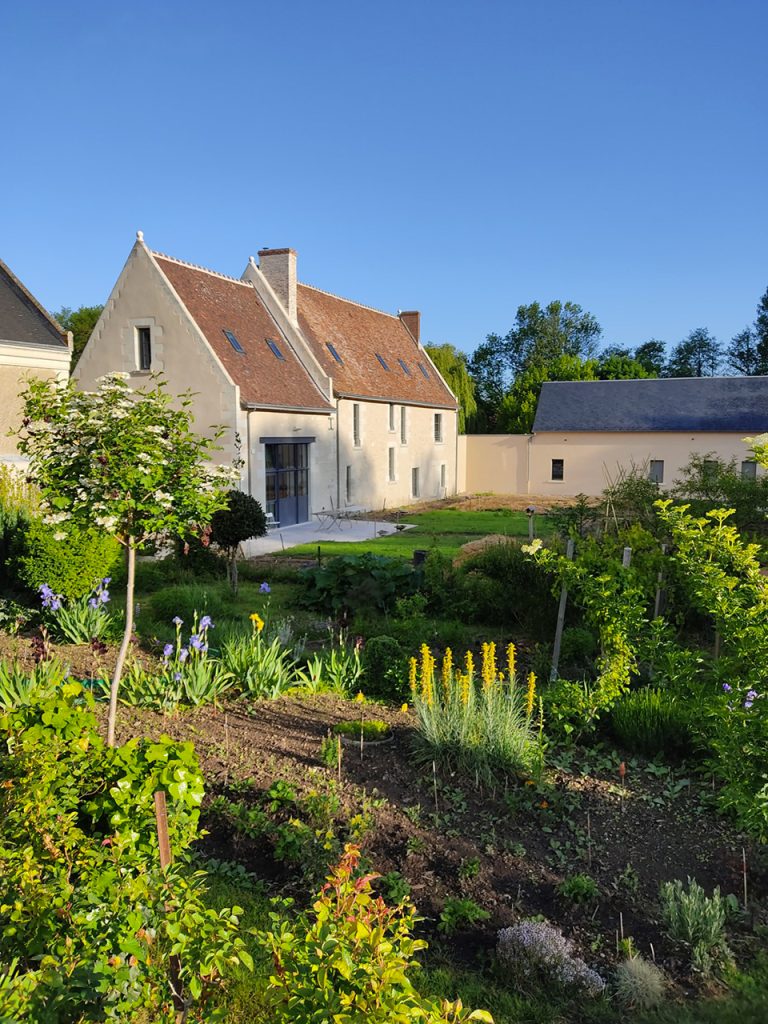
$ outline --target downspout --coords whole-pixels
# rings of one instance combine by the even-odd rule
[[[526,489],[526,495],[530,495],[531,458],[531,449],[534,437],[534,433],[528,434],[527,455]]]
[[[340,431],[339,406],[340,399],[337,396],[336,401],[336,489],[337,494],[336,507],[338,510],[341,506],[340,495],[341,491],[340,478],[340,443],[339,439]]]
[[[246,432],[247,454],[247,476],[248,494],[252,497],[254,497],[252,489],[252,464],[251,433],[250,412],[246,409]]]
[[[454,496],[458,495],[458,466],[459,458],[458,454],[459,448],[459,413],[457,408],[455,419],[455,451],[454,474]]]

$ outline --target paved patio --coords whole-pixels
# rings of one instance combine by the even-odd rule
[[[356,519],[338,519],[329,525],[321,526],[314,522],[270,529],[266,536],[246,542],[243,546],[245,557],[253,557],[287,549],[298,545],[334,542],[360,542],[397,532],[394,523],[390,522]],[[400,523],[400,527],[412,525]]]

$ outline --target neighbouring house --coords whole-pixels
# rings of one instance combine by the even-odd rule
[[[460,479],[464,489],[550,496],[599,495],[623,468],[644,467],[649,477],[665,488],[673,484],[693,453],[737,461],[743,477],[752,477],[761,472],[743,439],[768,431],[768,377],[677,378],[575,382],[548,382],[543,384],[531,435],[470,435],[462,445]]]
[[[137,388],[161,372],[172,394],[192,390],[195,426],[202,434],[223,426],[220,461],[228,463],[236,456],[238,439],[244,463],[241,485],[282,525],[308,521],[318,510],[356,506],[378,510],[457,492],[457,401],[419,342],[419,312],[385,313],[297,281],[297,254],[291,249],[260,250],[258,265],[252,257],[238,279],[148,249],[140,232],[74,373],[82,388],[93,388],[100,376],[113,371],[127,372]]]
[[[0,461],[8,464],[26,461],[18,453],[15,437],[21,426],[23,408],[20,395],[30,377],[68,379],[72,348],[71,334],[64,331],[5,264],[0,260]]]

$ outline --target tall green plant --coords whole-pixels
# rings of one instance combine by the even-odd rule
[[[207,461],[216,447],[215,441],[195,434],[191,428],[191,395],[187,393],[176,402],[160,380],[149,390],[131,390],[126,374],[114,373],[102,378],[97,392],[78,391],[74,382],[31,380],[24,394],[25,418],[18,449],[30,458],[30,473],[41,490],[41,507],[49,523],[91,526],[117,538],[127,551],[127,576],[125,628],[112,680],[108,724],[108,744],[113,747],[119,684],[133,629],[136,548],[145,542],[163,535],[184,536],[202,532],[216,511],[226,506],[226,491],[234,472],[224,467],[209,468]]]

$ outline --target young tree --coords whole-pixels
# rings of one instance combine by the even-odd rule
[[[631,356],[630,350],[614,351],[607,349],[601,353],[597,363],[597,377],[602,380],[646,379],[657,375],[649,372],[643,364]]]
[[[666,348],[665,343],[657,339],[652,339],[637,347],[634,352],[634,359],[642,365],[650,375],[656,377],[664,375],[666,360]]]
[[[55,318],[64,330],[73,332],[73,352],[71,369],[74,369],[91,334],[103,310],[103,305],[82,306],[75,310],[65,307],[53,314]]]
[[[18,449],[30,459],[29,472],[41,491],[44,512],[49,523],[75,522],[114,535],[127,551],[127,577],[125,628],[111,684],[107,744],[114,746],[118,688],[133,629],[136,548],[162,535],[188,536],[201,533],[215,512],[227,506],[227,494],[235,471],[230,467],[212,467],[203,463],[217,447],[215,441],[191,432],[190,393],[180,396],[180,408],[175,408],[162,380],[149,390],[132,391],[127,374],[115,373],[100,379],[98,392],[79,392],[72,381],[64,384],[48,380],[31,380],[24,394],[25,416]]]
[[[766,372],[761,366],[760,355],[756,344],[757,339],[752,329],[746,328],[734,337],[726,351],[726,361],[729,368],[738,374],[750,376]]]
[[[475,383],[469,372],[466,355],[448,343],[441,345],[426,345],[425,349],[433,362],[444,378],[446,382],[456,396],[459,404],[458,415],[458,432],[463,435],[466,431],[467,419],[473,416],[478,408],[475,398]]]
[[[227,496],[228,506],[215,512],[211,520],[210,540],[223,550],[227,556],[228,574],[230,585],[234,594],[238,592],[237,554],[240,544],[252,538],[264,536],[267,531],[267,521],[261,505],[250,495],[238,490],[230,490]]]

